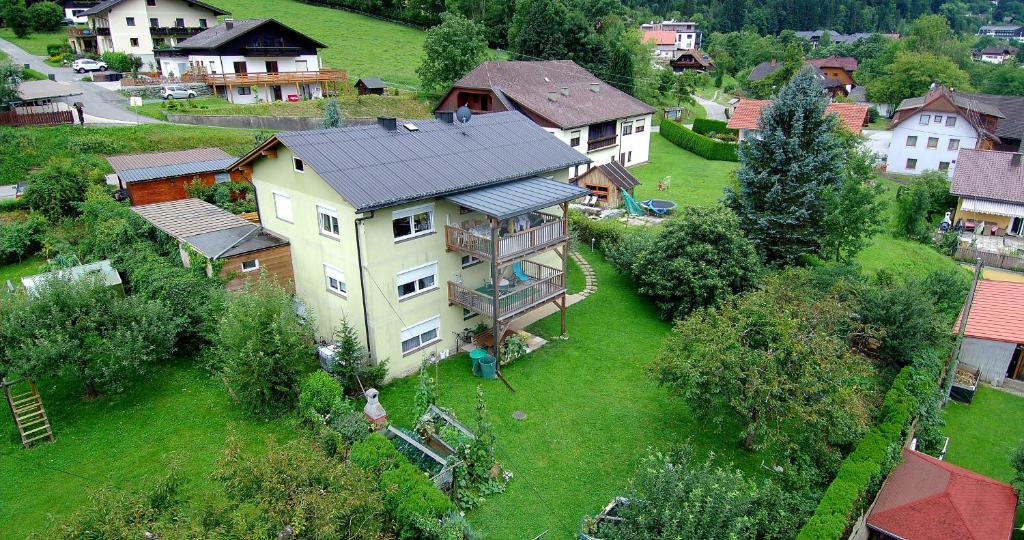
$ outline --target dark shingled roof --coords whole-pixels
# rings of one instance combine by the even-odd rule
[[[984,199],[1003,202],[1024,203],[1024,164],[1013,165],[1012,160],[1015,153],[998,151],[962,148],[959,153],[950,189],[951,193],[958,196]]]
[[[628,190],[640,184],[640,181],[633,175],[621,164],[617,161],[610,162],[594,167],[579,176],[576,182],[583,179],[594,171],[600,171],[611,182],[621,189]]]
[[[590,193],[589,189],[543,177],[533,177],[486,187],[445,197],[451,202],[501,220],[549,207],[581,197]]]
[[[747,77],[749,81],[759,81],[767,77],[780,69],[784,66],[784,63],[776,60],[772,60],[763,62],[755,66]]]
[[[947,95],[951,96],[953,101],[956,106],[969,110],[999,118],[1006,118],[999,107],[990,104],[986,101],[975,99],[978,95],[946,91]],[[921,96],[904,99],[895,110],[915,109],[923,106],[926,100],[933,94],[931,93]]]
[[[967,93],[960,94],[970,98],[977,102],[986,104],[999,110],[1005,117],[999,120],[997,125],[996,134],[1000,139],[1010,139],[1020,141],[1024,136],[1024,96],[1011,96]]]
[[[106,0],[81,13],[80,16],[96,15],[104,12],[116,6],[125,0]],[[223,10],[209,4],[196,0],[183,0],[190,4],[208,9],[219,15],[229,15],[229,12]]]
[[[567,129],[632,116],[651,114],[655,112],[654,108],[604,82],[571,60],[554,60],[550,61],[488,61],[481,64],[455,84],[449,93],[459,88],[487,89],[514,102],[519,108],[528,110],[563,129]],[[555,100],[548,99],[550,91],[557,93]],[[569,96],[561,95],[562,88],[566,88]],[[594,92],[591,85],[597,85],[598,92]]]
[[[382,80],[378,78],[374,77],[363,77],[356,81],[357,86],[361,82],[366,88],[373,89],[381,89],[386,88],[386,83]]]
[[[223,258],[287,244],[288,242],[266,231],[261,227],[223,209],[198,199],[183,199],[132,207],[133,210],[157,228],[178,240],[190,245],[205,256],[211,258]]]
[[[207,29],[178,43],[174,48],[187,50],[196,49],[210,49],[218,47],[266,24],[273,24],[300,35],[308,39],[319,48],[327,48],[324,44],[297,31],[272,18],[246,19],[232,21],[232,28],[228,29],[227,24],[223,22]]]
[[[188,150],[111,156],[107,159],[120,179],[128,183],[149,180],[210,172],[225,171],[237,159],[219,148],[200,148]]]
[[[501,112],[474,116],[467,124],[450,124],[440,120],[399,121],[397,130],[390,131],[378,125],[348,127],[281,133],[237,162],[235,168],[258,157],[262,149],[279,141],[292,151],[360,213],[431,197],[444,196],[477,188],[555,171],[586,163],[590,160],[518,112]]]

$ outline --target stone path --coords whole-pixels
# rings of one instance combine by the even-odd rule
[[[578,293],[566,295],[566,303],[567,307],[581,301],[597,291],[597,280],[596,275],[592,268],[583,256],[575,250],[570,252],[570,256],[580,267],[583,272],[585,279],[585,286],[583,290]],[[511,327],[515,330],[521,330],[530,325],[550,315],[558,312],[558,306],[552,302],[540,307],[513,321]]]

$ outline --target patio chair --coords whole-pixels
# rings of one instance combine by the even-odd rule
[[[528,283],[531,279],[529,275],[523,270],[520,262],[515,262],[512,266],[513,273],[517,284],[522,283]]]

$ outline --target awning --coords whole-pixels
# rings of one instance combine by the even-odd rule
[[[449,196],[445,199],[466,208],[477,211],[500,220],[511,218],[530,212],[554,206],[590,194],[590,190],[578,186],[557,181],[548,177],[529,177],[524,179],[478,189]]]
[[[1012,217],[1024,217],[1024,205],[1012,203],[991,201],[979,199],[968,198],[964,198],[960,211]]]

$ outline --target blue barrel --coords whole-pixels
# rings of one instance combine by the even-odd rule
[[[475,376],[481,376],[480,369],[480,361],[484,358],[488,356],[487,350],[483,348],[479,348],[471,351],[470,356],[472,363],[472,371]]]
[[[497,365],[495,357],[489,354],[479,360],[479,375],[483,378],[489,380],[497,379]]]

